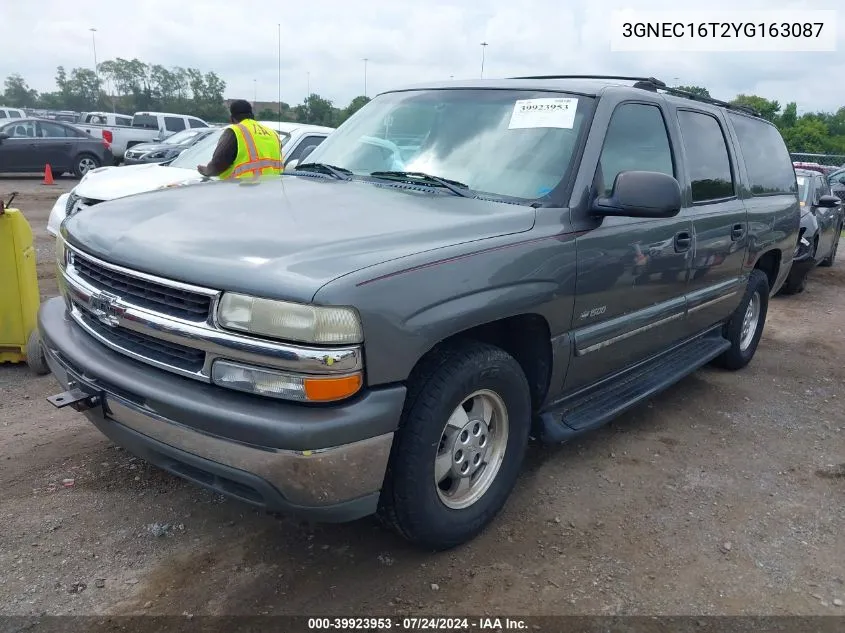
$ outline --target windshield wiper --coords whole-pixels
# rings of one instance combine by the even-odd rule
[[[293,171],[303,170],[301,171],[313,171],[330,175],[342,180],[349,180],[354,172],[347,169],[323,163],[311,162],[313,163],[297,164]]]
[[[421,172],[405,171],[376,171],[369,174],[369,176],[377,178],[401,180],[413,182],[420,182],[424,184],[444,187],[459,196],[473,198],[474,194],[466,184],[454,180],[442,178]]]

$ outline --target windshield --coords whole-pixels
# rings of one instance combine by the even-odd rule
[[[799,200],[806,203],[808,194],[809,186],[809,181],[807,177],[798,175],[797,178],[796,177],[799,190]]]
[[[164,144],[179,145],[188,142],[202,132],[202,130],[185,130],[174,134],[163,141]]]
[[[570,170],[579,135],[592,108],[592,98],[548,92],[480,89],[441,89],[388,93],[375,98],[333,133],[311,153],[306,162],[318,162],[350,170],[358,176],[378,171],[414,171],[464,183],[472,190],[509,197],[535,199],[544,196],[557,186]]]

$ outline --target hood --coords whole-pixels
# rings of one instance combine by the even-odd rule
[[[455,244],[527,231],[534,225],[535,210],[527,206],[477,200],[365,183],[286,175],[256,183],[219,181],[149,193],[91,206],[70,217],[64,225],[69,242],[102,259],[135,270],[211,288],[237,291],[274,298],[309,302],[320,287],[338,277],[385,261]]]
[[[96,200],[112,200],[116,198],[152,191],[159,188],[189,182],[199,182],[202,178],[199,173],[194,170],[164,166],[153,164],[138,165],[102,168],[91,173],[81,181],[74,189],[74,193],[81,197]]]

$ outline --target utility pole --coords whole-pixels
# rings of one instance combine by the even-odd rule
[[[368,58],[363,58],[364,66],[364,91],[363,93],[366,98],[367,95],[367,66]]]
[[[487,42],[482,42],[480,45],[482,48],[481,73],[481,78],[483,78],[484,69],[485,61],[485,51],[488,44]]]

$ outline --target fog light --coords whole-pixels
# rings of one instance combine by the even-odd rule
[[[254,394],[303,402],[327,402],[341,400],[357,393],[362,385],[362,377],[360,373],[343,376],[315,376],[295,374],[223,360],[216,360],[212,367],[212,382],[219,386]]]

